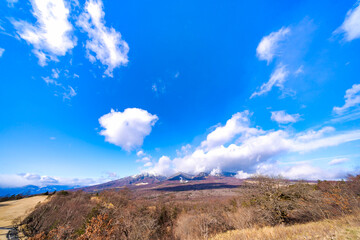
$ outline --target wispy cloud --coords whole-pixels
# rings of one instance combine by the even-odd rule
[[[122,148],[127,151],[130,151],[142,146],[145,137],[149,135],[158,118],[156,115],[153,115],[144,110],[137,108],[128,108],[121,112],[115,111],[112,109],[110,113],[106,114],[99,118],[99,123],[103,129],[99,134],[105,136],[105,141],[106,141]]]
[[[1,48],[0,49],[0,57],[2,57],[2,56],[5,51],[5,49]]]
[[[128,57],[129,45],[122,39],[121,34],[111,27],[111,28],[106,27],[104,18],[105,14],[103,10],[103,4],[101,0],[88,0],[85,4],[84,12],[80,16],[77,25],[81,27],[88,35],[89,39],[86,43],[87,55],[91,62],[98,60],[104,65],[107,66],[106,75],[111,76],[114,68],[124,65],[128,63]]]
[[[36,24],[32,24],[21,20],[13,20],[12,23],[16,29],[19,36],[34,47],[33,52],[38,57],[40,66],[46,65],[47,61],[52,60],[57,61],[59,56],[63,56],[76,45],[76,38],[72,36],[73,28],[72,24],[68,20],[70,11],[64,0],[32,0],[31,2],[33,11],[32,12],[33,15],[37,20]]]
[[[43,187],[51,185],[55,185],[78,186],[87,186],[92,185],[103,182],[109,179],[98,179],[86,178],[82,179],[76,178],[67,178],[51,176],[35,174],[33,173],[22,173],[20,174],[0,174],[0,187],[4,188],[21,187],[29,185],[34,185],[39,187]]]
[[[349,89],[347,89],[344,97],[345,99],[345,104],[341,107],[334,107],[333,110],[337,115],[343,115],[349,112],[349,110],[356,108],[358,108],[360,104],[360,84],[355,84]]]
[[[336,158],[332,160],[329,162],[329,165],[336,165],[347,162],[351,159],[345,158]]]
[[[344,34],[344,40],[349,42],[355,39],[360,38],[360,3],[358,0],[357,2],[353,8],[348,11],[346,15],[345,19],[341,26],[337,29],[335,30],[333,34]]]
[[[291,31],[289,27],[282,27],[282,28],[275,32],[273,32],[266,36],[262,38],[256,50],[257,56],[260,60],[266,60],[268,64],[269,64],[278,53],[280,43],[288,36]]]
[[[277,86],[278,87],[282,90],[284,87],[284,82],[286,81],[289,74],[289,72],[284,65],[280,64],[275,68],[275,69],[271,76],[270,77],[269,81],[263,84],[258,91],[256,91],[251,95],[250,99],[257,96],[260,96],[272,90],[273,86]]]
[[[283,110],[279,111],[275,111],[271,112],[271,119],[272,121],[276,121],[277,123],[282,124],[294,123],[300,120],[300,114],[288,114]]]
[[[19,2],[17,1],[19,0],[6,0],[8,4],[8,7],[14,7],[15,3]]]
[[[41,77],[48,86],[52,85],[58,87],[56,88],[61,89],[61,95],[63,96],[63,100],[69,100],[73,97],[77,95],[76,90],[75,92],[74,88],[69,85],[65,86],[61,83],[60,83],[56,80],[53,79],[49,77]]]
[[[285,88],[284,83],[300,76],[306,74],[304,63],[302,60],[307,51],[311,38],[312,34],[316,28],[312,20],[305,18],[296,25],[289,27],[283,27],[277,31],[263,37],[256,49],[256,53],[259,60],[266,60],[268,64],[274,60],[275,62],[275,66],[268,82],[262,84],[259,90],[255,91],[251,96],[250,99],[256,96],[262,95],[270,91],[275,86],[279,87],[279,88],[282,93],[280,97],[284,97],[288,95],[293,96],[296,92],[290,88]]]

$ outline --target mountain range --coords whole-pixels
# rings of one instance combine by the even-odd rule
[[[55,185],[51,185],[43,187],[39,187],[34,185],[29,185],[21,187],[15,188],[0,188],[0,196],[10,196],[16,194],[28,195],[39,194],[47,192],[51,192],[63,190],[72,190],[70,191],[82,190],[88,192],[96,192],[101,191],[107,189],[114,189],[126,187],[133,188],[137,188],[147,186],[147,187],[162,183],[184,183],[191,182],[200,181],[208,179],[214,180],[224,178],[233,178],[234,180],[235,173],[227,172],[220,173],[216,174],[212,174],[204,172],[194,175],[189,174],[187,173],[179,172],[169,177],[168,177],[146,173],[126,177],[104,183],[90,186],[83,187],[77,186]]]

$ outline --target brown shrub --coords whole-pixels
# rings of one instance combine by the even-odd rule
[[[47,234],[53,230],[57,231],[59,227],[63,228],[66,226],[66,231],[71,234],[66,234],[66,236],[73,234],[83,226],[86,219],[96,205],[96,204],[90,201],[90,195],[79,191],[77,192],[65,194],[59,193],[51,197],[49,201],[43,204],[38,205],[35,209],[22,223],[26,226],[23,230],[25,236],[32,237],[39,233],[43,232]],[[70,237],[64,237],[61,239],[70,239]]]
[[[360,176],[351,176],[348,181],[320,181],[316,184],[311,184],[304,182],[292,182],[279,178],[271,178],[259,176],[253,179],[240,190],[237,197],[202,198],[195,200],[178,199],[170,194],[161,195],[156,198],[137,199],[129,189],[118,191],[104,191],[95,196],[81,192],[59,192],[46,203],[38,206],[22,223],[26,225],[25,234],[33,239],[130,239],[207,239],[219,233],[234,229],[241,229],[266,226],[285,225],[315,221],[351,213],[359,210],[360,182]]]

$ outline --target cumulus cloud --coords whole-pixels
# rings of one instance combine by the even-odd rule
[[[250,128],[249,114],[250,115],[249,111],[240,112],[235,114],[226,122],[225,126],[218,126],[215,130],[208,134],[206,140],[201,143],[201,146],[207,149],[210,149],[227,143],[232,140],[236,136],[240,134],[246,135],[246,137],[257,134],[261,132],[261,130],[254,128]]]
[[[130,151],[142,146],[145,137],[149,135],[158,118],[156,115],[153,115],[144,110],[137,108],[128,108],[121,112],[115,111],[112,109],[110,113],[106,114],[99,118],[99,123],[103,129],[99,134],[105,136],[105,141],[106,141],[120,147],[126,151]]]
[[[300,120],[300,115],[298,114],[288,114],[283,110],[279,111],[275,111],[271,112],[271,119],[272,121],[276,121],[277,123],[282,124],[294,123]]]
[[[262,95],[268,92],[275,86],[279,87],[282,90],[284,87],[284,83],[289,74],[289,72],[286,68],[286,66],[279,64],[275,69],[271,75],[269,81],[265,83],[260,87],[259,91],[255,91],[251,96],[250,99],[254,97]]]
[[[347,12],[345,19],[343,23],[339,28],[334,31],[334,34],[338,34],[343,33],[344,35],[344,40],[347,41],[351,41],[355,39],[360,38],[360,2],[358,1],[354,7]]]
[[[76,24],[81,27],[88,35],[89,39],[86,43],[87,55],[91,62],[95,62],[97,58],[103,65],[107,66],[107,70],[105,72],[108,76],[112,76],[113,69],[121,65],[125,65],[128,61],[128,55],[129,47],[127,43],[122,39],[121,34],[111,27],[111,28],[106,27],[104,18],[105,14],[103,10],[103,4],[101,0],[88,0],[85,4],[84,12],[80,16]]]
[[[249,178],[253,176],[253,174],[250,174],[243,171],[238,171],[236,175],[235,176],[236,178],[241,179],[245,179]]]
[[[287,37],[290,32],[290,28],[288,27],[282,27],[282,28],[275,32],[270,33],[268,36],[263,37],[258,46],[256,50],[257,54],[257,57],[261,60],[265,60],[269,63],[273,60],[274,56],[276,56],[278,53],[280,43]]]
[[[298,133],[294,133],[283,130],[279,130],[275,131],[271,130],[267,131],[263,130],[259,131],[255,134],[245,135],[241,134],[233,139],[228,146],[221,144],[215,144],[208,148],[204,148],[201,145],[189,154],[185,156],[175,158],[170,162],[167,158],[167,168],[172,166],[175,171],[187,172],[195,174],[201,172],[209,172],[216,168],[222,171],[240,171],[239,177],[250,176],[245,174],[262,173],[266,173],[268,163],[273,159],[288,153],[304,153],[324,148],[336,146],[348,142],[360,140],[360,130],[347,131],[343,132],[336,132],[334,128],[330,127],[324,127],[318,130],[311,130]],[[295,178],[302,178],[306,172],[311,173],[313,168],[309,165],[298,169],[288,169],[284,172],[276,171],[280,174]],[[240,115],[247,116],[244,112]],[[224,128],[219,125],[218,129]],[[216,129],[208,135],[218,130]],[[249,119],[245,122],[251,121]]]
[[[170,158],[166,156],[162,156],[156,164],[151,168],[145,171],[151,174],[157,175],[168,176],[169,176],[175,173],[175,171],[173,167],[172,166],[172,162]],[[151,166],[150,163],[149,165]],[[147,167],[146,165],[145,167]]]
[[[332,111],[338,115],[341,115],[347,113],[347,112],[355,107],[358,107],[360,104],[360,84],[354,84],[351,89],[346,90],[346,93],[344,97],[345,99],[345,104],[341,107],[334,107]]]
[[[32,10],[33,8],[32,14],[37,20],[36,24],[32,24],[21,20],[19,21],[13,20],[12,23],[16,29],[19,36],[34,47],[33,52],[38,57],[40,66],[46,65],[47,61],[52,60],[57,61],[57,56],[63,56],[76,45],[76,38],[72,36],[73,28],[72,24],[68,21],[69,13],[69,8],[63,0],[31,0]]]
[[[0,49],[0,57],[2,57],[2,56],[5,51],[5,49],[1,48]]]
[[[336,165],[347,162],[351,159],[345,158],[336,158],[332,160],[329,162],[329,165]]]

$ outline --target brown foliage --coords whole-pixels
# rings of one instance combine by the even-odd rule
[[[38,206],[34,212],[22,223],[26,225],[25,235],[35,239],[77,239],[81,240],[102,239],[207,239],[219,233],[235,229],[303,223],[339,216],[355,212],[359,209],[360,183],[360,176],[350,176],[348,181],[320,181],[316,184],[311,184],[304,182],[292,182],[279,178],[270,178],[260,176],[251,180],[240,190],[237,197],[193,200],[178,200],[172,195],[163,195],[157,198],[145,199],[136,198],[129,189],[118,191],[104,191],[96,195],[87,194],[82,192],[70,193],[65,192],[56,194],[46,203]]]

